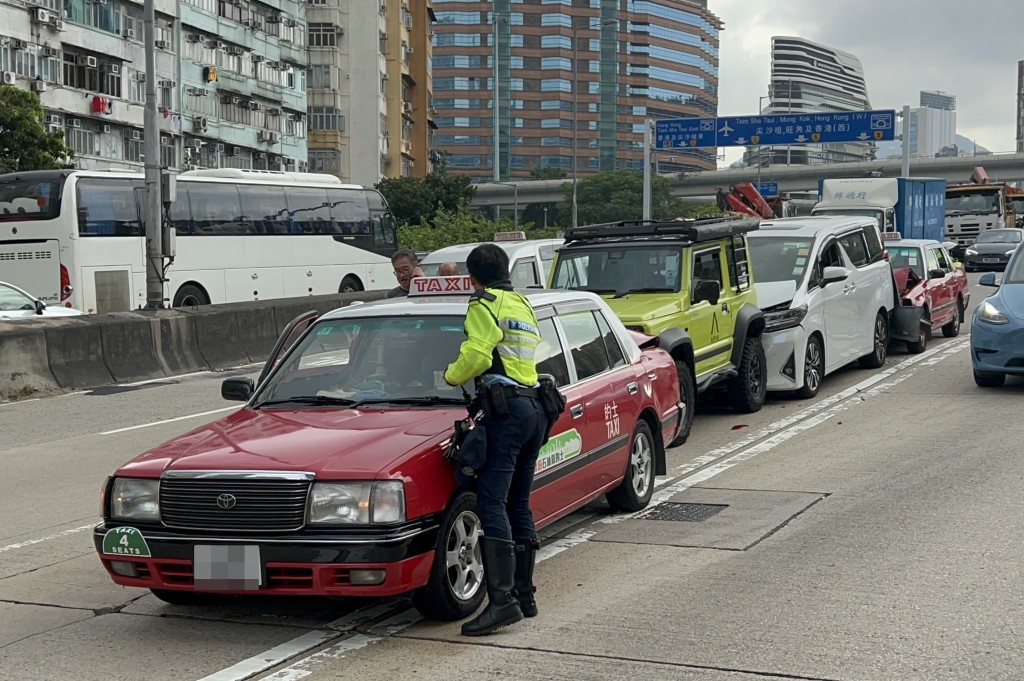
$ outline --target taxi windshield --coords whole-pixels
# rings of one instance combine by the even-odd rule
[[[886,250],[889,254],[890,260],[890,264],[893,269],[908,267],[920,278],[924,276],[924,268],[922,257],[921,249],[914,246],[887,246]]]
[[[323,320],[314,325],[297,346],[291,350],[260,392],[256,406],[299,404],[353,406],[364,403],[431,404],[463,403],[464,397],[460,388],[448,386],[443,380],[443,372],[458,355],[464,337],[462,317],[448,316],[406,315],[393,317],[371,317]]]

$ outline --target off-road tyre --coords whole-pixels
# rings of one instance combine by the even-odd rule
[[[667,446],[674,447],[680,446],[686,442],[691,432],[695,415],[696,393],[693,373],[688,365],[681,361],[675,361],[680,388],[680,401],[684,404],[679,433],[676,438]]]
[[[741,413],[754,413],[761,409],[766,399],[767,377],[767,363],[761,338],[748,336],[744,342],[736,377],[731,380],[729,386],[730,401],[734,411]]]

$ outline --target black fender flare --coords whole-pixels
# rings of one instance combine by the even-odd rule
[[[676,359],[681,359],[689,366],[692,371],[695,371],[694,352],[693,341],[683,329],[675,327],[664,330],[658,337],[658,345]]]
[[[739,366],[746,338],[750,336],[759,337],[765,329],[765,320],[763,312],[756,306],[747,303],[736,313],[734,334],[733,338],[732,361],[733,366]]]

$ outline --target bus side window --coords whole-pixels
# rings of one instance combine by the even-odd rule
[[[327,190],[318,188],[297,187],[288,189],[287,196],[288,205],[291,218],[291,232],[297,234],[331,234],[333,230]]]
[[[241,210],[251,226],[251,233],[262,235],[287,234],[288,228],[287,211],[283,208],[286,204],[285,192],[283,187],[269,186],[240,186],[239,190],[241,202]]]
[[[77,182],[78,223],[79,233],[85,236],[139,236],[142,231],[133,183],[124,179],[83,178]]]
[[[169,213],[169,218],[175,229],[177,235],[190,235],[194,233],[193,229],[191,211],[189,205],[188,188],[188,184],[184,182],[178,182],[176,189],[176,201],[170,206]]]
[[[349,235],[370,234],[369,225],[365,218],[368,208],[365,192],[361,191],[348,189],[328,188],[327,192],[331,203],[330,210],[335,234]]]
[[[197,233],[209,236],[231,235],[242,233],[239,223],[242,214],[238,191],[235,184],[196,182],[190,185],[188,193],[192,216]]]

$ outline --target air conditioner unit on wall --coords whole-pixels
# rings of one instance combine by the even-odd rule
[[[2,75],[2,79],[4,84],[9,85],[16,85],[16,75],[14,72],[6,71]]]
[[[40,80],[36,80],[31,82],[31,87],[32,91],[39,93],[45,92],[47,88],[47,82]]]
[[[33,18],[36,22],[41,23],[48,23],[50,19],[50,13],[46,9],[40,8],[35,8],[33,12]]]

